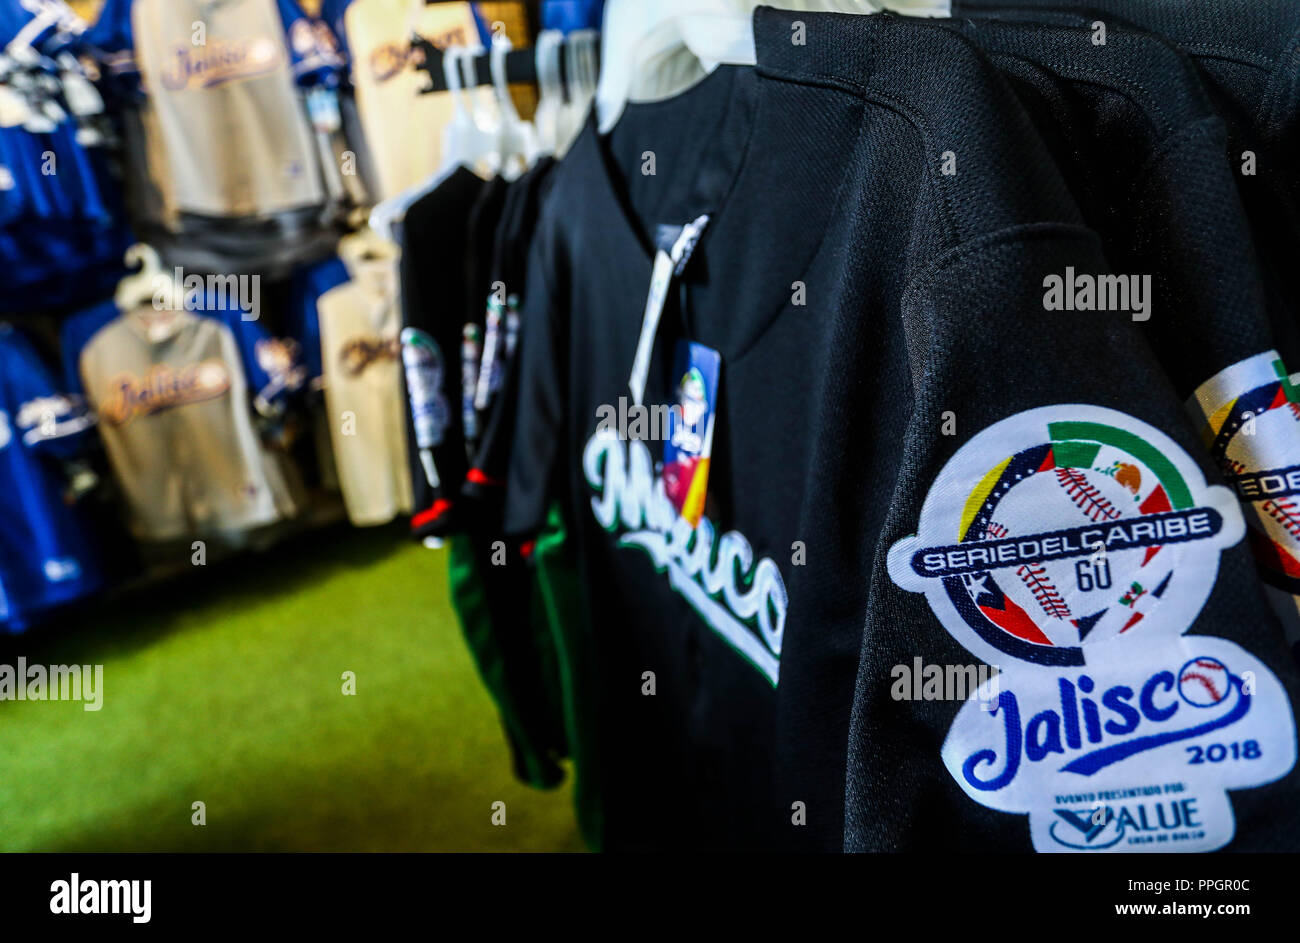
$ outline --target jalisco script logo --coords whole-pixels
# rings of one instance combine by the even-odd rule
[[[990,808],[1028,814],[1034,847],[1040,850],[1211,850],[1230,841],[1235,827],[1226,789],[1259,785],[1285,774],[1295,762],[1295,732],[1287,695],[1265,666],[1233,643],[1207,636],[1184,636],[1214,587],[1221,551],[1242,539],[1242,516],[1228,488],[1207,486],[1196,464],[1167,435],[1122,413],[1094,406],[1066,405],[1029,410],[994,424],[962,447],[939,473],[922,508],[918,535],[900,540],[890,550],[887,567],[895,584],[923,595],[953,638],[987,661],[1014,659],[1002,672],[1000,693],[981,690],[957,715],[941,750],[945,765],[967,795]],[[1115,796],[1144,795],[1185,803],[1156,820],[1159,808],[1103,811]],[[1079,836],[1079,794],[1099,797],[1095,823]],[[1130,826],[1147,820],[1178,823],[1166,831]]]
[[[1002,691],[990,713],[1001,716],[1004,738],[1001,750],[982,749],[967,756],[961,764],[962,781],[977,791],[995,791],[1012,783],[1025,763],[1064,762],[1059,769],[1088,777],[1131,756],[1233,725],[1250,711],[1253,698],[1244,691],[1243,678],[1233,674],[1219,658],[1200,654],[1175,670],[1161,669],[1140,680],[1099,689],[1096,680],[1087,673],[1056,678],[1058,699],[1028,719],[1014,691]]]
[[[284,62],[282,45],[266,35],[229,40],[209,39],[205,45],[196,46],[187,41],[175,43],[171,62],[162,69],[161,78],[164,87],[171,91],[190,89],[210,88],[238,80],[243,80],[269,74]]]
[[[98,409],[100,416],[111,425],[124,425],[137,416],[148,415],[175,407],[216,398],[225,394],[231,387],[230,371],[222,360],[215,358],[178,368],[165,364],[152,366],[142,378],[128,373],[118,374],[110,383],[110,392]]]
[[[643,549],[659,572],[667,574],[672,589],[684,598],[713,630],[776,685],[789,597],[777,564],[765,557],[755,561],[752,547],[744,536],[733,530],[719,535],[706,516],[694,528],[681,517],[665,493],[663,479],[656,475],[648,447],[639,441],[622,442],[610,431],[598,431],[588,441],[582,458],[585,477],[596,496],[590,501],[595,518],[609,533],[618,535],[619,546]]]

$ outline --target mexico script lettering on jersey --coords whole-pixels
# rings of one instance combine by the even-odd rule
[[[708,517],[701,517],[696,527],[682,518],[665,492],[663,478],[655,473],[649,448],[638,440],[622,441],[612,431],[598,431],[588,440],[583,457],[584,476],[595,494],[591,501],[593,514],[604,529],[617,536],[619,546],[637,548],[648,554],[657,572],[666,575],[671,587],[693,607],[705,623],[776,686],[779,676],[779,666],[788,602],[785,584],[775,561],[765,557],[756,561],[749,540],[734,530],[719,535]]]
[[[1231,641],[1207,635],[1185,635],[1213,590],[1221,552],[1241,541],[1246,527],[1232,491],[1207,484],[1199,468],[1178,444],[1151,426],[1115,410],[1071,403],[1028,410],[989,426],[960,448],[934,480],[923,505],[917,534],[893,544],[887,568],[897,586],[924,595],[936,617],[959,643],[1000,670],[997,691],[984,686],[959,710],[940,752],[948,772],[971,799],[993,809],[1028,815],[1031,841],[1037,851],[1209,851],[1229,843],[1236,827],[1228,790],[1262,785],[1286,774],[1295,763],[1295,724],[1286,691],[1263,663]]]
[[[267,35],[230,40],[212,38],[200,46],[187,41],[175,43],[170,62],[163,67],[161,77],[164,87],[170,91],[178,91],[190,88],[210,88],[230,82],[268,74],[284,63],[283,45]]]
[[[135,417],[153,414],[171,408],[216,398],[225,394],[231,387],[231,376],[228,366],[220,359],[214,358],[179,368],[162,363],[151,367],[142,378],[126,373],[119,374],[110,382],[108,394],[98,409],[103,421],[116,426],[125,425]]]

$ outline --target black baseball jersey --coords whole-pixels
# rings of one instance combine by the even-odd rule
[[[1169,43],[1149,34],[1112,28],[1104,45],[1093,45],[1088,28],[989,21],[962,22],[964,32],[986,52],[1009,81],[1046,144],[1089,223],[1101,236],[1109,262],[1117,272],[1150,275],[1151,290],[1136,313],[1153,349],[1184,397],[1224,367],[1265,350],[1278,348],[1296,363],[1296,326],[1289,308],[1267,293],[1249,225],[1227,156],[1225,127],[1214,111],[1190,60]]]
[[[1291,0],[1223,0],[1194,4],[1148,0],[954,0],[953,14],[968,17],[1000,17],[1089,26],[1099,21],[1109,29],[1116,26],[1147,30],[1175,43],[1195,61],[1215,111],[1224,119],[1228,134],[1228,156],[1253,227],[1270,294],[1289,307],[1296,322],[1300,324],[1300,288],[1292,274],[1294,252],[1290,250],[1300,239],[1300,68],[1300,5]]]
[[[463,274],[465,262],[464,235],[469,216],[483,189],[484,181],[468,169],[458,168],[409,208],[404,218],[401,275],[404,323],[402,339],[408,390],[417,427],[423,421],[427,428],[412,430],[414,463],[412,468],[416,512],[412,521],[412,534],[420,539],[446,521],[468,468],[460,407],[460,340],[467,295]]]
[[[495,269],[497,220],[512,189],[501,179],[485,182],[466,169],[458,169],[413,204],[405,216],[402,268],[404,315],[403,347],[415,458],[414,477],[417,508],[411,532],[418,540],[431,535],[450,537],[450,581],[452,601],[476,666],[499,710],[518,779],[539,787],[555,786],[564,775],[557,762],[566,752],[555,655],[544,601],[518,541],[504,541],[500,528],[504,493],[496,487],[463,499],[462,491],[471,480],[462,415],[461,331],[468,319],[482,326],[484,304]]]
[[[1244,521],[1232,492],[1216,483],[1180,396],[1129,311],[1054,308],[1053,281],[1111,274],[1099,241],[1012,90],[973,43],[945,25],[889,17],[757,11],[755,69],[724,67],[671,101],[631,105],[606,140],[590,124],[554,173],[534,243],[524,315],[519,421],[507,493],[507,531],[537,530],[552,495],[562,501],[582,578],[607,847],[1012,850],[1158,850],[1157,831],[1169,848],[1294,847],[1298,830],[1292,706],[1296,679],[1243,541]],[[688,339],[721,355],[704,516],[689,523],[663,474],[663,443],[599,418],[631,413],[630,381],[660,229],[706,218],[707,225],[666,298],[652,350],[643,403],[668,404],[687,387],[674,365],[675,342]],[[965,669],[979,690],[950,690]]]
[[[503,493],[507,478],[518,404],[518,348],[522,341],[519,309],[527,292],[527,258],[538,216],[541,199],[555,161],[551,158],[544,158],[512,185],[496,232],[492,281],[503,285],[506,297],[502,331],[495,354],[501,380],[482,425],[481,436],[471,474],[462,489],[463,497],[476,498],[496,492]]]
[[[1198,393],[1195,419],[1212,419],[1219,408],[1251,389],[1238,382],[1209,384],[1235,365],[1264,358],[1266,384],[1277,383],[1274,362],[1282,369],[1297,362],[1297,325],[1288,306],[1268,289],[1226,150],[1226,132],[1189,60],[1165,41],[1149,34],[1112,29],[1104,45],[1092,43],[1092,31],[1082,28],[986,21],[962,25],[1009,79],[1062,170],[1088,220],[1101,236],[1109,262],[1139,294],[1142,311],[1135,312],[1156,356],[1185,400]],[[1264,495],[1244,503],[1254,549],[1290,645],[1300,645],[1300,583],[1289,560],[1300,559],[1300,545],[1286,509]],[[1268,434],[1218,441],[1221,424],[1207,445],[1227,478],[1287,465],[1286,450],[1300,450],[1300,430],[1287,418]],[[1202,410],[1202,401],[1220,400]]]

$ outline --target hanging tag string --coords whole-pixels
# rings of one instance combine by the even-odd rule
[[[704,215],[684,226],[669,250],[659,249],[655,258],[650,287],[645,306],[642,325],[629,383],[634,405],[642,406],[654,343],[667,295],[674,278],[681,275],[703,232],[709,221],[709,215]]]

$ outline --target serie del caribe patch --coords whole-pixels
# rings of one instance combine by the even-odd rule
[[[923,594],[940,622],[967,649],[1001,671],[959,710],[940,752],[945,766],[968,797],[992,809],[1028,815],[1031,842],[1038,851],[1208,851],[1228,844],[1236,830],[1229,790],[1258,786],[1287,774],[1296,759],[1295,727],[1286,691],[1261,661],[1231,641],[1206,635],[1185,636],[1213,589],[1221,552],[1241,540],[1246,530],[1235,495],[1226,486],[1210,486],[1184,449],[1160,431],[1122,412],[1089,405],[1067,404],[1030,409],[993,424],[959,449],[933,481],[921,511],[917,534],[894,543],[888,555],[889,576],[903,589]]]

